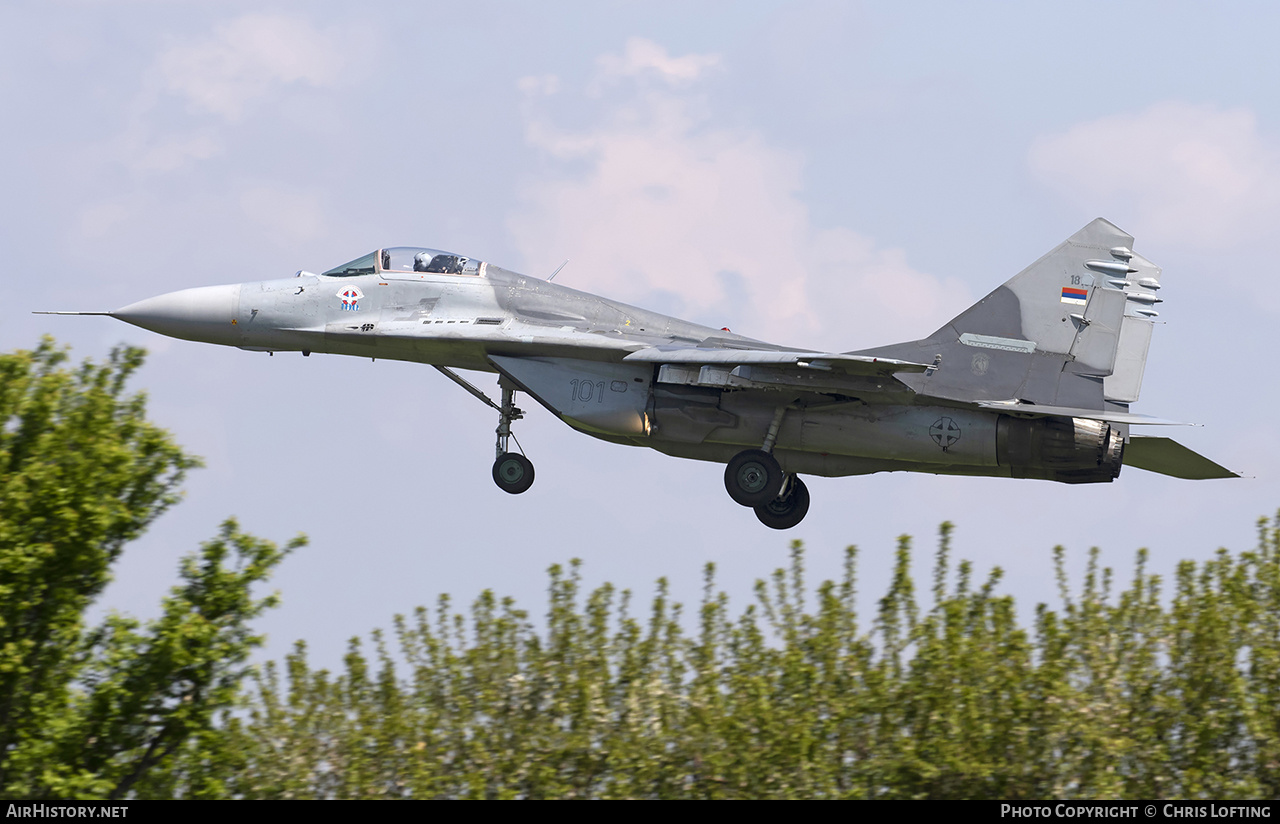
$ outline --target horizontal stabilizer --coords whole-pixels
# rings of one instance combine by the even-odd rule
[[[1197,480],[1242,477],[1169,438],[1133,436],[1125,448],[1123,455],[1123,464],[1148,471],[1183,479]]]
[[[625,356],[624,361],[679,364],[732,365],[789,365],[824,371],[838,371],[850,374],[872,375],[879,374],[889,375],[898,372],[925,372],[930,365],[901,360],[860,355],[814,352],[726,349],[711,349],[691,347],[649,347]]]
[[[1038,416],[1054,416],[1080,418],[1091,420],[1139,425],[1165,425],[1188,426],[1193,424],[1126,412],[1022,403],[1015,401],[984,401],[975,403],[980,408],[1016,414],[1026,414]]]

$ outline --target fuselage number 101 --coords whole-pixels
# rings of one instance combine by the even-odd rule
[[[571,396],[579,402],[587,403],[593,400],[599,403],[603,401],[605,386],[605,381],[592,382],[587,380],[574,379],[570,381],[571,387]]]

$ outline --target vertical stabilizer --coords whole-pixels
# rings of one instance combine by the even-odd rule
[[[1103,354],[1106,343],[1101,338],[1118,337],[1126,300],[1114,293],[1133,271],[1128,264],[1133,237],[1099,217],[937,331],[931,338],[983,335],[1034,342],[1036,351],[1064,354],[1082,353],[1091,367],[1111,369],[1111,353]],[[1107,333],[1090,329],[1096,323],[1102,323]]]
[[[1156,310],[1159,269],[1132,251],[1133,237],[1100,217],[1092,222],[922,341],[861,352],[935,363],[937,368],[909,384],[919,393],[958,400],[1015,400],[1035,404],[1102,410],[1137,399]]]

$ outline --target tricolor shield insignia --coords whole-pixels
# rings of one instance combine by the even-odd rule
[[[359,309],[358,301],[363,297],[363,294],[357,286],[352,285],[343,287],[336,295],[341,299],[341,309],[346,310],[355,311]]]

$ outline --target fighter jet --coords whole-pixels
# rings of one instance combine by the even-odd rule
[[[672,456],[725,464],[724,483],[729,496],[775,530],[794,527],[806,516],[811,498],[801,475],[844,476],[889,471],[1040,479],[1072,484],[1112,482],[1126,465],[1190,480],[1239,476],[1167,438],[1130,434],[1133,426],[1173,423],[1129,412],[1138,397],[1160,296],[1160,269],[1132,250],[1133,237],[1099,218],[922,340],[839,354],[778,345],[669,317],[456,254],[420,247],[388,247],[315,275],[301,270],[292,278],[188,289],[149,298],[114,311],[57,314],[103,314],[167,336],[264,352],[324,353],[419,362],[433,366],[498,413],[492,479],[502,491],[518,495],[531,487],[535,468],[522,452],[510,450],[512,424],[525,415],[514,402],[522,391],[579,432],[618,444],[648,447]],[[496,373],[501,398],[495,401],[455,370]]]

